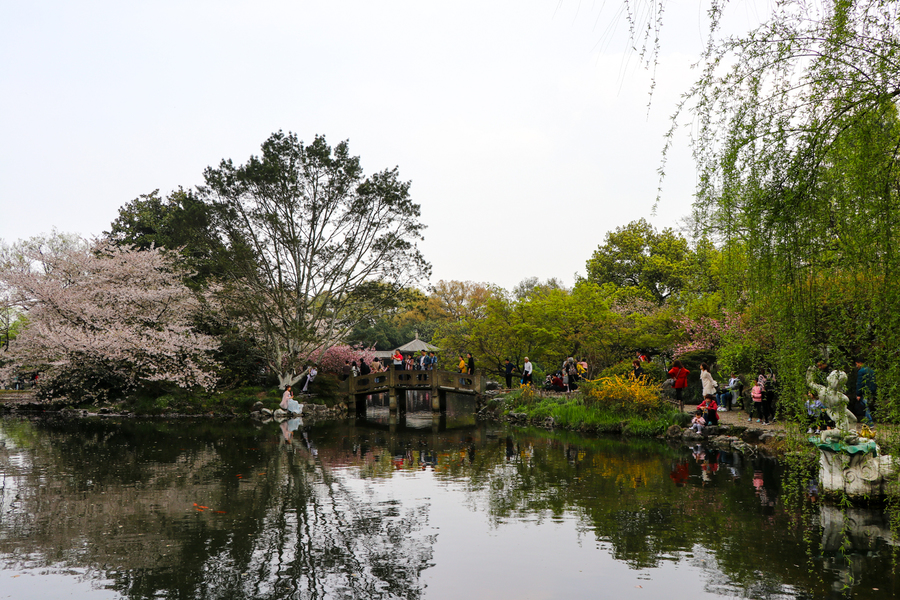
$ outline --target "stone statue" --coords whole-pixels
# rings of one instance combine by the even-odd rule
[[[825,407],[828,414],[835,423],[838,430],[845,433],[850,431],[850,423],[857,423],[856,417],[847,407],[849,403],[849,398],[838,389],[846,384],[847,376],[843,371],[835,370],[830,373],[827,378],[827,386],[815,382],[815,367],[810,367],[807,373],[807,382]]]
[[[836,424],[836,428],[821,432],[816,440],[819,451],[819,481],[823,492],[832,493],[841,492],[853,498],[865,499],[882,497],[900,493],[900,480],[897,476],[893,456],[881,454],[875,440],[865,437],[860,437],[850,424],[858,420],[847,408],[850,399],[838,389],[845,385],[848,376],[842,371],[834,370],[827,377],[827,386],[816,382],[816,367],[811,367],[807,373],[807,382],[824,406],[828,414]],[[835,441],[839,449],[835,450]]]

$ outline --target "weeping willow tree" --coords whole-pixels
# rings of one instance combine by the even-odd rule
[[[779,376],[783,411],[799,413],[805,399],[807,368],[820,358],[850,373],[853,359],[863,359],[876,369],[880,417],[900,420],[900,260],[895,249],[900,233],[900,127],[897,108],[900,89],[900,19],[897,2],[837,0],[815,3],[779,0],[767,21],[742,36],[723,38],[709,46],[702,75],[685,99],[675,120],[692,113],[694,155],[700,168],[700,184],[695,204],[695,223],[722,233],[728,256],[736,257],[733,267],[725,271],[728,307],[761,315],[773,340],[766,359]]]

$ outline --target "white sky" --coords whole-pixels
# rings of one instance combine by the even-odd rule
[[[322,133],[332,145],[346,138],[368,173],[397,165],[428,225],[421,248],[433,265],[433,278],[491,282],[510,288],[527,276],[558,277],[569,285],[609,230],[645,216],[657,227],[673,225],[689,212],[695,180],[686,134],[677,139],[657,216],[652,216],[663,137],[676,102],[697,74],[689,69],[703,45],[705,23],[699,1],[668,2],[653,104],[647,111],[651,80],[621,36],[609,35],[610,27],[624,33],[625,21],[615,18],[622,1],[510,0],[437,2],[402,0],[241,2],[231,1],[41,1],[0,3],[0,237],[8,242],[56,229],[91,236],[107,230],[119,207],[141,194],[199,185],[204,168],[228,157],[243,164],[275,130],[295,131],[305,142]]]

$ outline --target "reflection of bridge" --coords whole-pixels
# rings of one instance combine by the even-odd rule
[[[347,380],[347,396],[354,401],[357,413],[365,414],[366,397],[373,394],[388,393],[390,412],[406,411],[406,392],[411,391],[431,392],[432,412],[446,412],[446,396],[448,392],[475,396],[483,393],[484,379],[480,373],[471,375],[439,370],[389,370],[389,371],[351,377]]]

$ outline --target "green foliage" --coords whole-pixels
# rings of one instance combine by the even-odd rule
[[[131,246],[144,250],[155,246],[177,252],[186,266],[194,272],[191,281],[196,284],[203,284],[209,279],[223,276],[232,256],[215,232],[215,209],[190,191],[179,188],[163,200],[159,195],[159,190],[139,196],[119,209],[119,215],[112,223],[108,232],[104,232],[105,237],[116,244]]]
[[[733,311],[751,309],[766,325],[764,331],[771,339],[736,338],[727,343],[721,355],[727,366],[744,370],[752,361],[773,364],[780,382],[782,408],[799,415],[806,390],[805,371],[819,357],[827,358],[835,368],[848,369],[853,358],[867,358],[878,374],[882,416],[900,419],[900,359],[895,350],[900,344],[900,293],[897,252],[900,194],[900,126],[895,102],[900,95],[900,73],[895,62],[900,44],[900,26],[894,2],[851,3],[838,0],[818,4],[778,3],[770,19],[749,33],[710,44],[705,71],[690,95],[697,118],[696,154],[700,163],[700,187],[695,208],[695,218],[704,230],[723,233],[728,266],[722,270],[726,302]]]
[[[313,402],[331,407],[344,399],[340,392],[340,381],[337,375],[330,373],[320,373],[310,385],[309,390],[314,395]]]
[[[740,334],[729,337],[716,353],[719,365],[719,373],[723,377],[732,372],[741,373],[752,373],[762,365],[767,363],[771,354],[771,348],[766,347],[760,339],[751,335]]]
[[[567,428],[600,433],[619,433],[636,437],[653,437],[661,435],[671,423],[678,411],[668,406],[660,406],[654,414],[641,416],[638,410],[623,409],[613,403],[605,404],[595,399],[586,402],[585,396],[580,394],[571,396],[553,395],[544,395],[526,386],[505,396],[504,400],[509,412],[524,413],[531,419],[539,421],[552,418],[555,427]]]
[[[651,384],[659,384],[668,378],[667,372],[660,362],[652,361],[650,362],[642,362],[641,365],[647,382]],[[633,359],[625,359],[603,370],[599,375],[600,378],[619,377],[626,378],[633,373]]]
[[[200,415],[205,414],[249,414],[251,408],[257,401],[261,401],[269,408],[275,408],[280,400],[280,392],[276,386],[261,387],[257,385],[226,390],[221,392],[208,392],[200,391],[193,393],[175,388],[171,393],[159,394],[146,390],[142,390],[127,397],[122,405],[135,414],[150,416],[166,414]]]
[[[122,394],[133,391],[134,381],[124,375],[115,362],[97,357],[89,357],[85,356],[64,370],[44,373],[38,380],[37,391],[38,396],[43,399],[65,398],[75,404],[100,404],[120,400]],[[161,384],[146,382],[147,387],[159,390]],[[170,387],[177,388],[174,382]]]
[[[431,342],[437,327],[442,321],[441,316],[431,299],[415,288],[402,288],[392,299],[389,295],[381,294],[377,296],[382,300],[372,307],[370,315],[356,324],[345,338],[345,342],[350,345],[361,345],[369,348],[373,347],[380,350],[394,349],[412,340],[416,337],[426,342]]]
[[[16,307],[8,305],[4,306],[0,303],[0,351],[8,350],[9,346],[28,323],[27,316]],[[4,302],[1,298],[0,302]]]
[[[669,418],[669,425],[677,425],[680,427],[685,428],[689,426],[692,420],[692,415],[686,412],[675,410],[673,410]]]
[[[668,227],[659,233],[643,218],[608,233],[604,244],[599,246],[587,263],[587,280],[598,285],[610,283],[616,286],[632,288],[660,304],[684,287],[686,274],[690,272],[689,250],[687,241]]]
[[[675,335],[669,312],[653,303],[622,291],[611,284],[599,285],[586,281],[580,281],[571,291],[554,285],[527,285],[527,291],[514,296],[495,288],[471,288],[481,294],[477,297],[473,296],[466,311],[458,311],[456,319],[440,324],[432,342],[444,349],[445,355],[472,352],[479,368],[501,373],[505,358],[509,357],[521,374],[525,355],[536,365],[535,381],[546,372],[555,372],[568,356],[586,360],[591,374],[601,370],[638,350],[662,352],[669,348]]]

